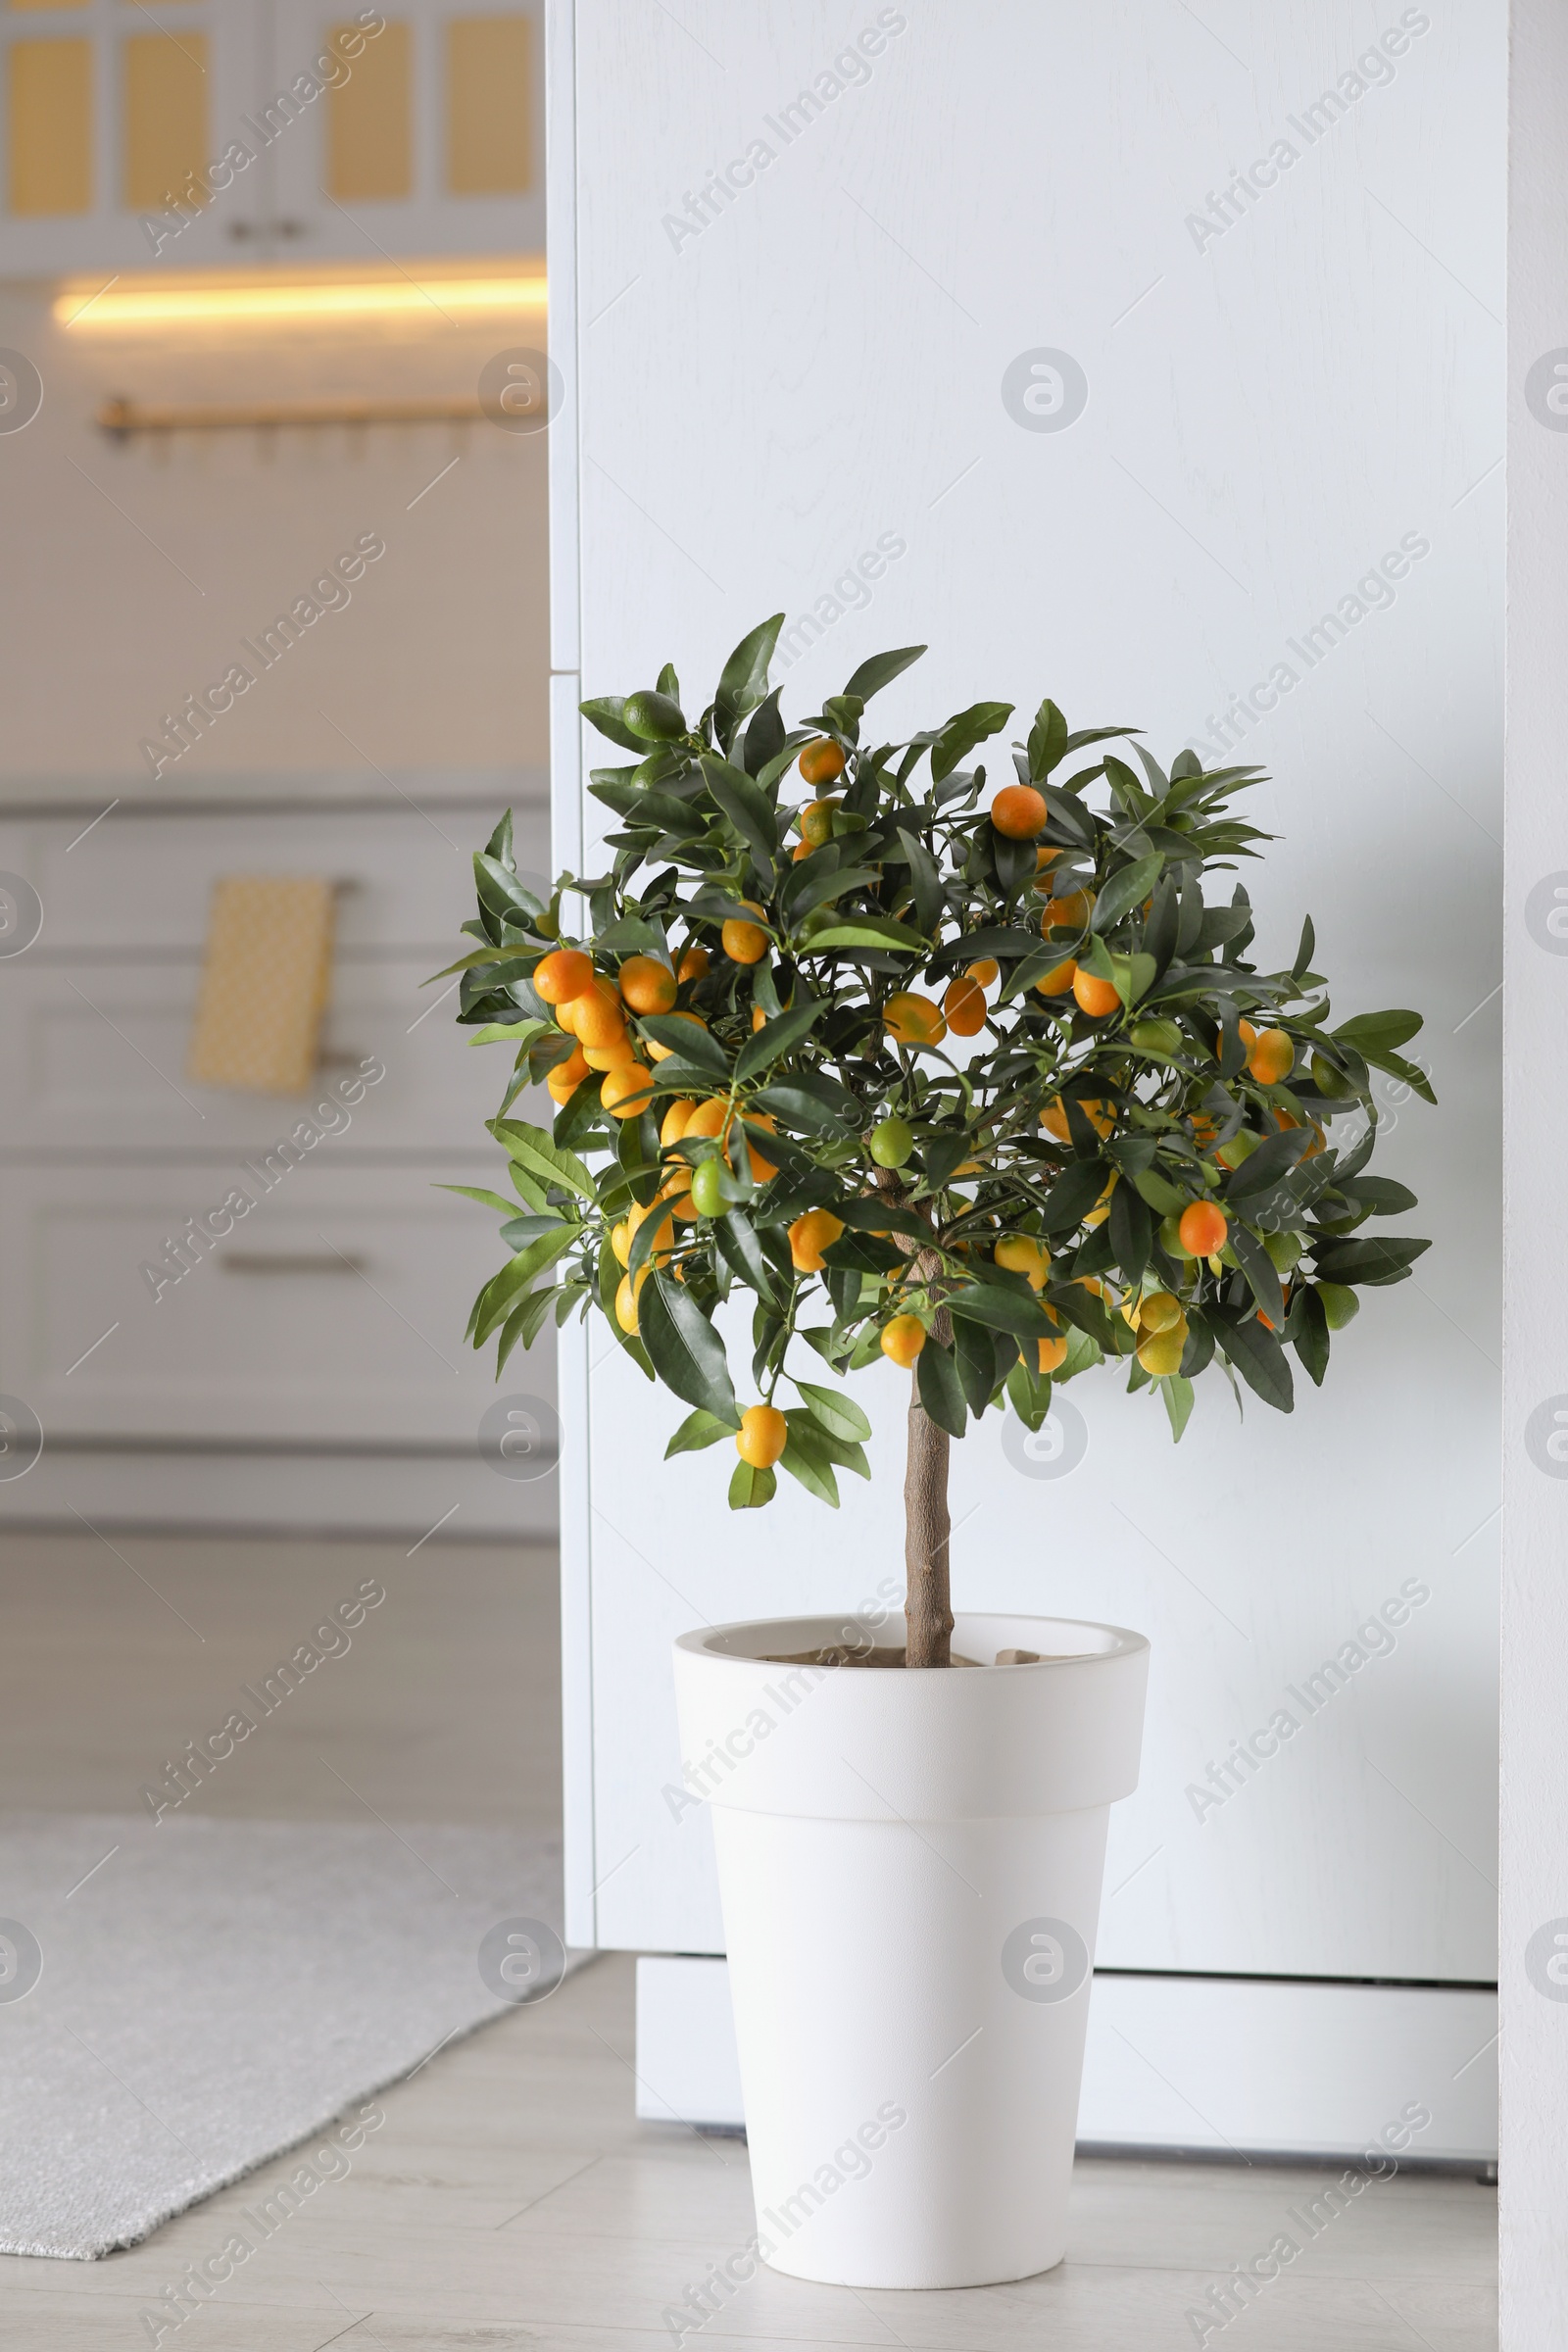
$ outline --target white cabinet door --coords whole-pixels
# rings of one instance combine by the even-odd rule
[[[308,257],[375,265],[386,257],[514,255],[542,251],[544,240],[543,58],[538,7],[501,0],[380,0],[370,15],[383,22],[353,58],[348,78],[310,106],[272,149],[276,214],[287,229],[290,251]],[[274,0],[273,57],[278,87],[285,90],[298,60],[308,80],[313,58],[326,51],[335,28],[354,23],[356,10],[327,0]]]
[[[242,130],[262,89],[267,54],[265,12],[240,0],[170,0],[154,14],[117,0],[22,0],[0,14],[0,70],[5,83],[0,127],[0,241],[6,274],[36,276],[206,266],[254,249],[267,195],[257,167],[209,169],[235,141],[259,153],[262,142]]]

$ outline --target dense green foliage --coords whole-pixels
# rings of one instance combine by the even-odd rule
[[[1186,751],[1164,772],[1123,727],[1074,730],[1044,701],[1009,765],[1047,798],[1039,840],[999,832],[978,748],[1007,726],[1011,706],[982,702],[900,745],[868,743],[865,706],[924,649],[877,657],[806,722],[788,727],[766,680],[777,617],[737,648],[702,719],[688,722],[672,670],[639,695],[584,703],[585,716],[632,761],[592,771],[592,791],[616,816],[606,872],[562,878],[547,906],[517,880],[508,818],[475,861],[479,901],[458,1017],[518,1053],[494,1132],[519,1201],[482,1191],[513,1254],[476,1300],[468,1334],[500,1354],[596,1301],[634,1359],[694,1408],[670,1450],[712,1443],[739,1426],[740,1409],[713,1309],[740,1291],[754,1299],[752,1382],[768,1402],[783,1380],[794,1389],[783,1467],[836,1501],[835,1467],[864,1471],[865,1416],[820,1375],[872,1361],[891,1317],[915,1314],[928,1332],[916,1371],[926,1412],[955,1435],[993,1406],[1041,1425],[1053,1381],[1034,1367],[1044,1340],[1063,1380],[1109,1356],[1129,1360],[1129,1389],[1157,1388],[1180,1437],[1199,1374],[1215,1362],[1279,1410],[1293,1406],[1291,1351],[1319,1383],[1358,1287],[1401,1281],[1426,1242],[1360,1235],[1363,1224],[1415,1204],[1405,1187],[1366,1173],[1377,1131],[1373,1069],[1432,1099],[1425,1075],[1398,1053],[1421,1024],[1414,1012],[1366,1013],[1333,1026],[1308,920],[1289,970],[1256,970],[1247,891],[1212,887],[1266,837],[1231,810],[1257,769],[1207,771]],[[562,1106],[551,1133],[510,1115],[514,1097],[576,1051],[530,982],[542,956],[561,945],[582,947],[611,987],[626,957],[652,957],[673,974],[692,944],[710,955],[668,1014],[626,1018],[639,1053],[662,1047],[642,1115],[610,1116],[594,1070]],[[889,997],[949,986],[985,959],[999,966],[979,1034],[915,1047],[885,1026]],[[809,855],[795,848],[801,808],[825,805],[799,777],[800,751],[826,738],[845,755]],[[660,1143],[667,1105],[715,1098],[739,1113],[728,1136]],[[1223,1249],[1194,1257],[1176,1230],[1191,1203],[1214,1202],[1227,1220]],[[817,1271],[800,1271],[790,1230],[815,1208],[842,1222]],[[618,1321],[615,1229],[634,1284],[661,1241],[673,1246],[642,1282],[635,1333]],[[1114,989],[1108,1013],[1038,987],[1068,966]],[[626,1222],[662,1195],[685,1203],[704,1161],[718,1163],[695,1190],[714,1213]],[[737,917],[762,926],[766,952],[746,963],[723,952],[720,926]],[[1004,1236],[1036,1241],[1035,1278],[996,1262]],[[774,1476],[741,1463],[731,1501],[766,1501]],[[1252,1033],[1288,1038],[1292,1066],[1275,1081]],[[755,1178],[740,1120],[766,1114],[749,1136],[776,1173]],[[587,902],[583,938],[564,932],[564,892]],[[1140,1308],[1179,1336],[1155,1349]]]

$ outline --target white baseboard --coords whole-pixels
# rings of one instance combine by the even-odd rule
[[[1496,1994],[1476,1989],[1096,1972],[1079,2124],[1079,2148],[1351,2159],[1395,2130],[1401,2163],[1494,2164],[1496,2156]],[[643,1957],[637,1968],[637,2113],[640,2119],[737,2129],[745,2123],[725,1961],[699,1957]],[[1413,2111],[1432,2120],[1411,2132],[1399,2121]]]

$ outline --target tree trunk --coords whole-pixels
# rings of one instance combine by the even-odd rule
[[[906,1487],[906,1663],[908,1667],[949,1667],[951,1663],[950,1545],[951,1526],[948,1497],[950,1436],[927,1416],[920,1401],[917,1366],[911,1377]],[[935,1319],[935,1340],[946,1342],[951,1338],[951,1319],[944,1308]]]

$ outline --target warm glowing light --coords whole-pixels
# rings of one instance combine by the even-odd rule
[[[83,289],[63,293],[53,305],[56,322],[83,329],[120,329],[183,322],[424,318],[495,315],[547,308],[547,282],[543,274],[493,278],[450,277],[417,284],[410,280],[270,283],[253,281],[202,286],[108,287],[96,294]]]

